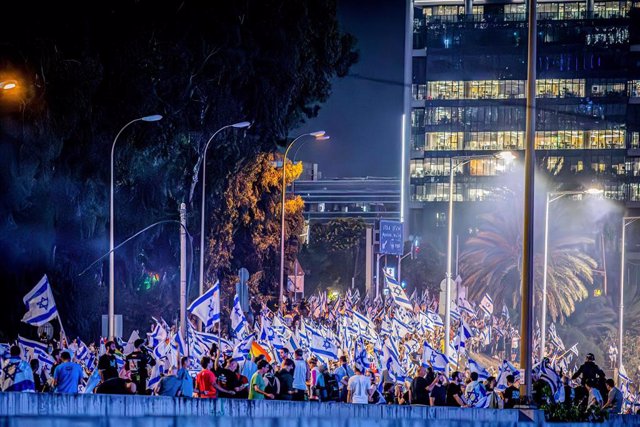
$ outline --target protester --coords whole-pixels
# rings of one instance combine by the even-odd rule
[[[607,402],[604,404],[603,409],[608,409],[611,413],[616,414],[621,414],[624,397],[623,399],[623,393],[615,386],[615,382],[611,379],[607,379],[605,383],[608,391],[608,395]]]
[[[170,397],[176,397],[180,396],[181,391],[182,387],[182,380],[177,377],[176,372],[174,367],[170,367],[166,374],[162,378],[158,384],[155,391],[156,395]]]
[[[429,385],[430,401],[430,406],[446,406],[447,392],[447,388],[448,382],[446,378],[443,374],[438,374],[435,378],[433,382]]]
[[[596,386],[596,379],[590,378],[586,380],[585,386],[588,392],[588,398],[587,409],[596,408],[600,408],[603,403],[603,399],[599,391]]]
[[[140,394],[147,394],[148,367],[152,367],[156,365],[156,362],[144,345],[144,339],[137,339],[134,343],[134,351],[126,356],[126,365],[130,374],[132,381],[136,383],[137,393]]]
[[[341,402],[347,402],[347,385],[350,377],[354,376],[353,370],[348,366],[347,357],[343,355],[339,358],[340,365],[334,372],[339,381],[340,397]]]
[[[454,371],[451,376],[451,380],[447,386],[446,397],[446,406],[459,407],[465,407],[466,405],[463,396],[461,383],[462,381],[460,372]]]
[[[357,364],[353,366],[354,375],[349,380],[347,385],[348,395],[347,402],[361,404],[368,404],[370,395],[370,379],[366,376],[363,375],[361,366]]]
[[[513,375],[507,375],[506,378],[507,383],[507,387],[503,393],[504,407],[506,409],[512,408],[520,403],[520,392],[519,388],[515,386],[515,379]]]
[[[60,355],[62,362],[59,366],[57,366],[54,372],[54,382],[55,392],[60,393],[67,393],[74,394],[78,393],[78,388],[82,381],[83,377],[83,371],[80,365],[71,361],[71,356],[69,352],[65,350]]]
[[[584,387],[588,380],[593,380],[596,385],[600,380],[604,381],[605,375],[595,362],[595,356],[591,353],[587,353],[585,361],[579,368],[572,377],[573,381],[574,380],[581,377],[581,383]]]
[[[280,400],[292,400],[295,392],[293,388],[293,377],[292,372],[295,366],[293,360],[289,359],[285,359],[282,364],[281,369],[275,374],[279,381],[280,389],[276,399]]]
[[[33,377],[33,372],[28,362],[21,359],[21,351],[20,347],[15,345],[10,348],[10,357],[3,362],[0,377],[1,390],[5,392],[35,392],[35,385]]]
[[[306,397],[307,383],[309,376],[309,370],[306,362],[303,358],[303,353],[302,349],[297,349],[294,353],[294,366],[293,377],[294,381],[292,386],[294,390],[293,399],[295,401],[304,401]]]
[[[218,391],[230,395],[236,394],[234,390],[228,390],[217,383],[217,378],[212,370],[213,366],[213,362],[211,358],[207,356],[204,356],[201,361],[202,370],[197,374],[195,383],[198,397],[203,398],[216,399]]]
[[[194,388],[193,385],[194,381],[189,372],[190,362],[189,358],[185,356],[181,360],[181,368],[177,372],[177,378],[181,381],[180,396],[187,397],[193,397]]]
[[[252,377],[250,384],[249,395],[249,400],[255,400],[274,399],[274,395],[265,391],[266,384],[263,377],[267,372],[269,368],[269,363],[265,360],[260,360],[257,365],[258,369],[257,370]]]
[[[414,378],[411,386],[412,404],[429,405],[429,393],[428,388],[429,384],[426,375],[426,371],[424,367],[420,366],[418,369],[417,375]]]
[[[105,345],[106,353],[100,356],[98,363],[98,368],[102,382],[106,381],[110,379],[118,377],[118,368],[117,359],[115,355],[116,351],[116,345],[114,341],[108,341]]]

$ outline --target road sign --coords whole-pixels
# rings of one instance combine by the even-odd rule
[[[380,222],[380,253],[392,255],[403,255],[403,225],[400,221],[382,220]]]

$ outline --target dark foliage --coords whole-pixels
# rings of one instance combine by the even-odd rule
[[[229,185],[229,179],[255,160],[259,152],[272,152],[287,138],[288,132],[306,118],[314,116],[330,93],[331,78],[345,75],[356,58],[353,38],[338,29],[334,0],[291,1],[115,1],[82,2],[74,0],[66,3],[15,3],[4,5],[7,18],[0,29],[0,80],[15,78],[20,82],[18,90],[0,96],[0,189],[0,264],[5,290],[0,318],[0,339],[13,338],[22,313],[20,298],[46,272],[50,277],[67,332],[95,338],[99,331],[99,314],[106,312],[107,262],[78,278],[79,271],[108,250],[109,156],[113,137],[124,124],[137,117],[161,113],[165,118],[159,123],[136,123],[123,132],[116,148],[116,243],[156,220],[176,218],[180,202],[188,203],[190,229],[199,229],[198,185],[202,150],[209,136],[221,126],[247,119],[255,123],[247,132],[227,131],[219,135],[209,150],[207,162],[208,231],[213,228],[212,220],[225,221],[223,197]],[[149,315],[175,316],[177,308],[179,243],[177,226],[164,226],[151,230],[124,247],[116,256],[116,312],[124,314],[125,330],[145,326]],[[153,289],[146,290],[149,277],[159,277]]]

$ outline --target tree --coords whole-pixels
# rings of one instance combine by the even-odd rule
[[[460,269],[463,280],[463,285],[468,287],[470,298],[479,301],[486,292],[492,296],[496,307],[501,307],[504,302],[515,309],[520,298],[520,280],[522,233],[521,216],[516,208],[521,203],[516,199],[512,199],[491,214],[481,215],[478,233],[466,241],[460,259]],[[575,311],[576,303],[588,296],[587,285],[592,285],[594,281],[593,269],[597,266],[592,257],[583,251],[584,246],[593,244],[592,239],[575,235],[565,227],[559,227],[552,224],[549,235],[547,295],[548,313],[554,321],[563,321]],[[536,251],[534,255],[534,283],[538,284],[542,283],[543,266],[543,245],[536,245]],[[542,295],[541,286],[537,285],[535,291],[535,300],[537,307],[541,305]]]
[[[0,267],[8,290],[0,320],[8,336],[22,315],[9,307],[19,306],[20,299],[45,271],[57,279],[53,285],[68,333],[97,335],[96,311],[106,312],[106,263],[79,278],[78,272],[108,249],[109,154],[115,132],[131,119],[149,114],[162,114],[165,118],[157,124],[135,124],[121,136],[116,151],[116,238],[117,242],[155,221],[176,217],[180,202],[188,203],[189,227],[196,230],[200,215],[198,192],[202,161],[207,161],[208,240],[218,238],[213,233],[222,228],[233,234],[235,226],[223,212],[226,203],[223,197],[235,175],[251,165],[260,153],[272,153],[287,137],[288,131],[316,114],[330,93],[332,78],[344,75],[357,58],[352,37],[338,29],[334,0],[241,2],[151,1],[94,2],[89,4],[74,0],[62,8],[51,3],[37,6],[18,2],[6,5],[6,16],[29,16],[29,25],[18,19],[5,21],[0,29],[0,78],[9,73],[20,82],[19,100],[9,103],[4,95],[0,100],[3,125],[0,129],[0,184],[9,189],[0,202]],[[117,311],[125,314],[125,329],[142,325],[151,314],[173,315],[177,308],[177,284],[178,246],[176,227],[165,226],[132,241],[116,253]],[[216,128],[245,119],[255,123],[249,131],[228,131],[218,136],[205,159],[201,158],[204,145]],[[148,269],[163,278],[154,291],[145,292],[146,307],[142,307],[137,282]]]

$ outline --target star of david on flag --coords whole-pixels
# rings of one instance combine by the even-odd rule
[[[38,284],[22,299],[28,312],[23,316],[22,321],[34,326],[40,326],[44,324],[58,316],[58,312],[47,276],[45,274]]]
[[[198,317],[204,324],[205,330],[211,329],[214,325],[216,323],[220,321],[220,284],[217,280],[212,287],[191,303],[191,304],[188,308],[188,312]]]
[[[385,271],[385,282],[395,303],[409,311],[413,311],[413,305],[407,296],[405,292],[395,278],[389,275]]]

